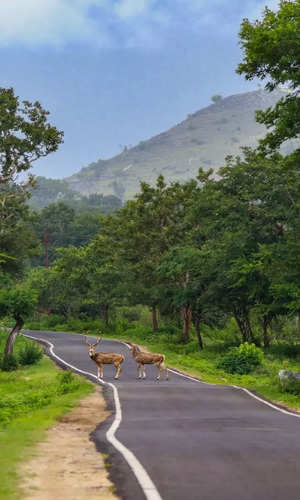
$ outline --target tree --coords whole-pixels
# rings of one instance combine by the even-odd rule
[[[299,266],[296,257],[298,248],[300,188],[297,155],[286,157],[277,154],[267,157],[249,149],[245,149],[243,158],[228,158],[226,167],[220,169],[218,180],[203,177],[203,172],[199,178],[203,187],[198,193],[191,210],[191,215],[194,225],[193,243],[200,248],[203,260],[202,278],[207,285],[206,302],[219,307],[225,313],[235,317],[244,341],[253,340],[252,318],[254,313],[258,316],[265,333],[265,344],[269,341],[267,331],[273,318],[277,315],[286,313],[289,304],[284,305],[275,299],[273,288],[275,269],[288,268],[287,276],[294,276],[293,281],[296,285]],[[262,248],[266,248],[271,252],[273,264],[267,268],[261,264],[259,256]],[[294,257],[280,261],[279,255],[287,251],[287,244],[292,249]],[[288,262],[293,263],[291,268]]]
[[[65,204],[60,202],[47,205],[39,214],[37,213],[32,225],[34,231],[40,242],[44,243],[46,230],[47,231],[49,243],[48,250],[49,260],[50,264],[54,261],[56,248],[63,247],[73,244],[73,236],[72,227],[75,217],[75,212],[72,208]],[[44,255],[36,262],[41,265],[45,263],[45,259]]]
[[[25,319],[33,313],[37,303],[37,291],[30,289],[18,288],[7,290],[4,289],[0,290],[0,316],[5,317],[11,317],[15,320],[15,324],[10,333],[7,340],[4,353],[4,358],[12,354],[14,343],[18,335],[24,324]]]
[[[20,262],[21,256],[18,251],[21,243],[23,250],[27,248],[28,235],[22,234],[29,217],[29,210],[26,202],[29,197],[29,192],[34,184],[34,178],[31,174],[23,181],[19,181],[19,175],[29,170],[33,162],[44,156],[56,151],[63,138],[63,133],[47,123],[48,112],[43,109],[39,102],[31,103],[27,101],[20,102],[12,88],[6,89],[0,87],[0,243],[0,250],[15,258]],[[22,251],[22,257],[27,253]]]
[[[299,95],[300,73],[300,40],[299,36],[300,26],[300,0],[281,0],[279,10],[274,12],[268,8],[265,8],[262,20],[257,20],[252,23],[247,19],[243,21],[239,35],[241,46],[244,52],[244,61],[237,67],[237,72],[244,75],[249,80],[256,78],[267,81],[265,88],[270,91],[281,85],[288,86],[288,92],[274,107],[257,113],[257,120],[261,123],[265,124],[270,131],[261,143],[261,147],[268,152],[278,148],[285,140],[297,137],[300,131],[300,102]]]
[[[197,187],[197,183],[193,181],[184,184],[174,183],[167,187],[163,176],[159,176],[154,187],[146,183],[141,183],[141,192],[137,195],[135,200],[130,201],[114,216],[109,217],[102,221],[101,225],[103,233],[114,241],[113,246],[114,250],[119,253],[124,268],[127,272],[127,278],[132,285],[129,299],[131,303],[147,305],[151,308],[154,332],[158,330],[158,319],[157,314],[161,291],[161,283],[157,270],[161,257],[170,250],[172,246],[180,244],[183,240],[183,222],[188,206]]]
[[[215,104],[216,104],[222,101],[223,98],[222,95],[218,94],[216,94],[211,97],[211,101]]]
[[[0,88],[0,253],[7,255],[0,263],[0,272],[5,273],[11,276],[20,273],[25,259],[29,256],[36,246],[36,242],[28,225],[30,216],[29,209],[26,203],[29,197],[29,193],[34,184],[34,178],[31,174],[23,181],[19,181],[19,175],[29,170],[33,162],[44,156],[56,151],[63,138],[63,133],[47,123],[48,112],[43,109],[39,102],[31,103],[27,101],[21,102],[12,89]],[[14,342],[18,333],[22,327],[25,319],[33,311],[36,301],[34,291],[14,288],[14,283],[10,282],[11,288],[0,288],[0,314],[14,317],[16,323],[9,336],[5,349],[5,355],[12,353]]]
[[[190,332],[191,322],[194,322],[198,339],[199,347],[203,350],[203,343],[200,331],[200,310],[199,297],[202,291],[201,273],[202,269],[201,254],[200,250],[193,247],[174,247],[162,259],[158,269],[160,274],[164,280],[164,292],[165,298],[168,302],[169,308],[173,307],[178,308],[182,311],[183,323],[183,339],[186,344],[190,341]]]

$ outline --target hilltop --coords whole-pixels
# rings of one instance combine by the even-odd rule
[[[139,182],[143,180],[152,184],[161,172],[167,181],[185,181],[197,175],[198,167],[218,169],[224,162],[224,158],[228,155],[238,155],[242,146],[255,146],[265,134],[266,130],[264,126],[255,122],[255,111],[272,106],[284,95],[284,91],[279,90],[269,93],[263,90],[256,91],[229,96],[194,113],[187,115],[186,119],[168,130],[140,143],[134,147],[125,150],[120,154],[108,160],[99,160],[91,164],[65,180],[71,190],[79,192],[84,195],[89,195],[93,193],[101,193],[105,195],[114,195],[125,200],[131,198],[139,189]]]

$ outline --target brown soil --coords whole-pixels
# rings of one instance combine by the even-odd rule
[[[107,418],[109,414],[106,408],[101,389],[97,387],[94,393],[81,401],[77,407],[65,416],[54,426],[47,431],[45,441],[38,444],[34,451],[34,456],[21,466],[21,485],[23,492],[22,498],[30,500],[57,500],[61,499],[68,500],[114,500],[118,498],[113,492],[113,485],[108,479],[108,475],[104,463],[103,457],[96,449],[94,443],[90,440],[89,436],[96,426]]]

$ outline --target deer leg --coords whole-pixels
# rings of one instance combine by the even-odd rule
[[[120,377],[120,374],[122,370],[121,365],[122,364],[115,364],[114,366],[117,368],[116,373],[114,378],[117,379]]]
[[[98,366],[98,380],[99,378],[103,379],[103,366],[102,364]]]
[[[145,366],[143,365],[142,369],[143,367],[143,379],[146,379],[146,375]]]
[[[140,363],[138,363],[138,378],[141,379],[142,377],[142,364]]]
[[[160,380],[162,368],[161,367],[161,363],[157,363],[156,365],[158,369],[157,378],[157,380]]]
[[[161,367],[165,372],[166,380],[169,380],[168,368],[166,367],[164,363],[163,364],[162,362]]]

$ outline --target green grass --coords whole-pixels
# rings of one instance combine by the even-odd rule
[[[220,384],[230,385],[228,384],[238,385],[253,390],[272,401],[293,409],[300,410],[300,395],[284,392],[278,382],[278,373],[281,368],[300,371],[300,343],[292,344],[287,342],[276,343],[264,352],[264,360],[262,365],[248,375],[230,374],[217,367],[220,360],[230,345],[236,345],[239,337],[232,326],[222,331],[204,331],[205,349],[200,351],[193,333],[191,342],[187,345],[178,343],[178,337],[176,333],[171,334],[171,329],[163,328],[156,334],[151,331],[151,327],[143,326],[137,322],[119,321],[114,328],[105,329],[104,337],[130,341],[138,343],[153,352],[162,352],[166,355],[167,365],[200,378],[205,381]],[[53,327],[54,330],[81,332],[89,331],[90,335],[95,335],[99,327],[99,321],[72,320],[65,324],[60,323]],[[29,327],[42,329],[46,326],[42,323],[32,323]],[[72,331],[69,326],[73,326]]]
[[[247,375],[231,374],[217,368],[217,364],[224,353],[224,349],[221,343],[211,343],[202,351],[199,350],[195,341],[186,346],[181,344],[171,344],[167,341],[163,341],[155,340],[155,335],[151,334],[148,341],[146,336],[133,331],[127,330],[124,335],[114,334],[107,335],[107,337],[136,342],[153,352],[163,352],[166,356],[166,361],[169,366],[212,383],[227,385],[238,385],[255,391],[269,400],[293,409],[300,410],[300,394],[291,394],[283,391],[278,382],[278,371],[283,368],[300,371],[300,361],[297,349],[294,358],[287,358],[285,347],[279,345],[265,352],[263,364],[251,373]]]
[[[0,372],[0,500],[17,500],[23,497],[18,485],[18,465],[33,454],[35,444],[43,439],[46,429],[53,425],[57,419],[66,413],[77,404],[80,399],[93,391],[93,386],[82,378],[75,375],[66,380],[63,372],[57,369],[55,365],[50,359],[44,357],[39,363],[10,372]],[[16,351],[26,342],[20,337],[17,341]],[[1,337],[3,345],[4,334],[2,332]]]

